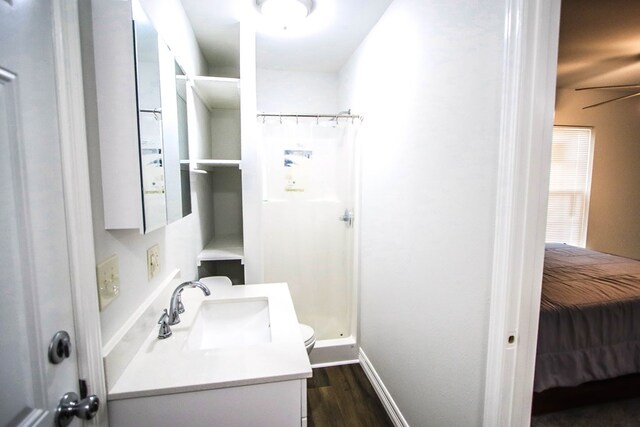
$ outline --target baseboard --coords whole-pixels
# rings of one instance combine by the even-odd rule
[[[393,423],[396,427],[409,427],[409,425],[401,413],[387,389],[363,350],[360,347],[359,354],[359,359],[362,367],[365,373],[372,385],[390,418]]]

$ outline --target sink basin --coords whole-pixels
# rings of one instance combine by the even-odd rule
[[[201,350],[232,347],[239,347],[271,342],[271,335],[268,300],[263,298],[245,299],[214,301],[206,301],[202,303],[185,344],[186,350]]]

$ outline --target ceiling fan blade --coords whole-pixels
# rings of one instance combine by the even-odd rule
[[[633,97],[640,96],[640,92],[637,92],[632,94],[626,95],[601,102],[584,107],[582,108],[585,109],[592,108],[619,100],[627,99]]]
[[[632,84],[628,85],[617,85],[603,86],[591,87],[577,88],[574,90],[579,91],[586,90],[617,89],[623,89],[640,88],[640,84]]]

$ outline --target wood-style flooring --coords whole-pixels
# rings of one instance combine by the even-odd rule
[[[313,369],[313,378],[307,380],[308,427],[394,427],[379,399],[359,363],[332,367]]]

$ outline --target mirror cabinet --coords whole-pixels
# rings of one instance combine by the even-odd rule
[[[92,50],[96,85],[95,94],[99,140],[105,225],[105,229],[138,229],[144,234],[160,228],[191,213],[186,108],[187,76],[138,3],[134,0],[130,2],[92,2]]]

